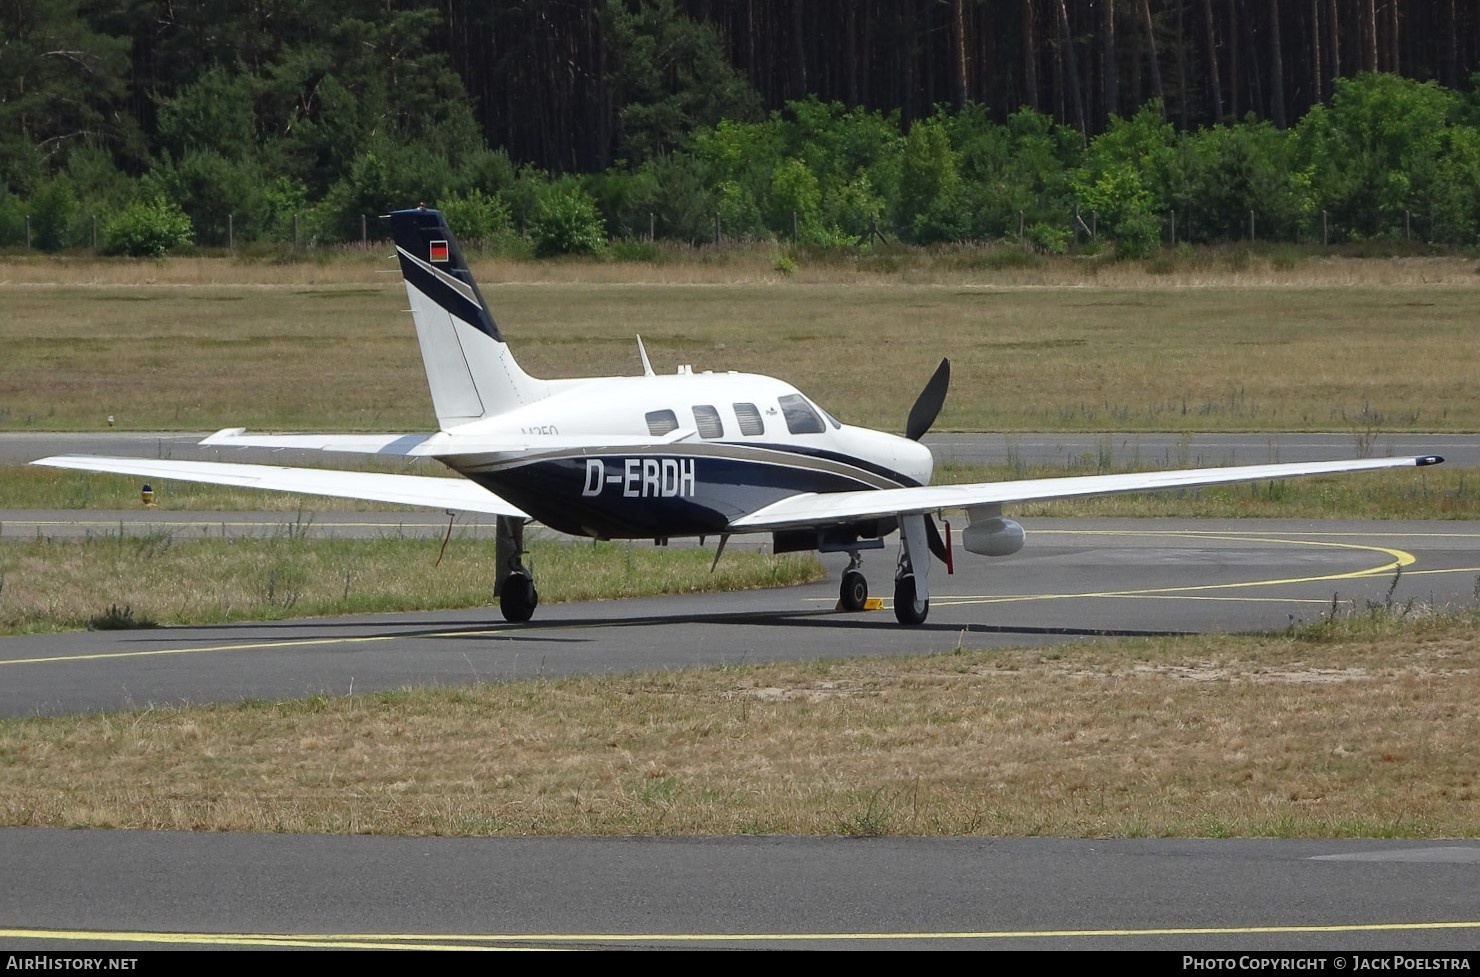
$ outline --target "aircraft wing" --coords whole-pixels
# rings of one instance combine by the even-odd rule
[[[825,525],[905,514],[1050,500],[1277,479],[1302,476],[1433,465],[1444,461],[1438,456],[1407,457],[1175,470],[1140,473],[1065,477],[859,491],[826,494],[804,493],[785,498],[731,522],[730,529],[740,531],[764,531]]]
[[[672,444],[695,435],[695,430],[681,428],[660,436],[567,435],[459,434],[454,430],[430,434],[387,434],[365,435],[305,434],[280,435],[249,434],[242,427],[221,430],[199,442],[200,446],[316,450],[382,455],[422,457],[445,457],[486,454],[515,454],[534,451],[581,449],[617,450]]]
[[[526,518],[528,514],[468,479],[384,473],[358,472],[243,464],[75,455],[46,457],[31,463],[43,466],[130,475],[345,498]]]

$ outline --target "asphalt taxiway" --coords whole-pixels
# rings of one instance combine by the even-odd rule
[[[1019,554],[996,561],[957,551],[956,574],[933,571],[930,617],[923,627],[899,627],[890,612],[892,551],[874,551],[863,565],[886,608],[855,613],[838,613],[836,588],[843,557],[830,557],[833,573],[820,583],[774,590],[542,605],[530,624],[507,625],[492,607],[222,625],[36,635],[0,639],[0,716],[23,716],[242,699],[285,698],[397,687],[835,657],[924,653],[964,647],[1002,647],[1143,634],[1269,630],[1380,604],[1455,607],[1473,604],[1480,575],[1480,527],[1461,522],[1350,523],[1267,520],[1121,520],[1027,520],[1028,543]],[[384,523],[353,513],[318,515],[312,533],[391,531]],[[432,547],[447,524],[434,517],[418,525],[405,514],[391,514],[401,535],[419,526]],[[292,523],[296,514],[261,515],[246,531],[269,532],[273,518]],[[160,514],[187,536],[192,514]],[[233,521],[204,514],[212,532]],[[124,532],[152,531],[153,523],[125,524]]]

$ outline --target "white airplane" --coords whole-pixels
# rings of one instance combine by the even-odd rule
[[[962,536],[965,550],[995,558],[1015,553],[1024,545],[1024,527],[1003,514],[1004,506],[1016,503],[1441,463],[1440,456],[1364,459],[930,486],[933,456],[920,439],[939,414],[949,382],[949,362],[944,359],[910,411],[904,437],[841,423],[788,383],[760,375],[679,371],[656,376],[638,337],[643,375],[549,380],[530,377],[516,363],[441,212],[418,207],[388,215],[440,429],[434,434],[340,435],[250,435],[242,428],[222,430],[200,443],[207,446],[288,448],[436,459],[467,479],[224,463],[89,456],[52,456],[33,464],[442,508],[497,516],[497,577],[493,587],[505,620],[529,621],[539,600],[532,574],[522,561],[524,524],[535,520],[563,533],[605,539],[720,537],[715,561],[732,533],[771,533],[774,551],[846,552],[852,558],[840,581],[840,605],[847,610],[863,610],[869,589],[861,569],[861,551],[885,548],[884,536],[900,531],[892,607],[900,624],[919,625],[927,618],[932,553],[950,568],[951,549],[935,528],[932,513],[964,508],[970,521]]]

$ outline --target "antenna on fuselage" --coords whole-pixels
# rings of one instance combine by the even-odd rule
[[[655,375],[640,335],[637,335],[637,343],[641,360],[643,367],[645,376],[653,376]]]

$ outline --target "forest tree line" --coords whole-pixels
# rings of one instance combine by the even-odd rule
[[[1465,246],[1480,237],[1480,120],[1470,76],[1477,64],[1480,5],[1447,0],[723,0],[318,0],[205,0],[9,0],[0,7],[0,245],[58,249],[92,244],[98,214],[106,246],[134,253],[178,244],[359,240],[368,216],[417,200],[444,206],[462,234],[491,246],[553,252],[600,249],[607,238],[788,237],[820,245],[852,243],[875,233],[913,243],[1018,238],[1049,251],[1091,234],[1135,255],[1168,240],[1346,240],[1398,234]]]

